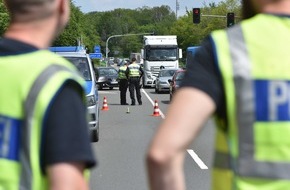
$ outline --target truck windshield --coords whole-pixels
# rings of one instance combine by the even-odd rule
[[[86,58],[87,57],[64,57],[76,66],[80,74],[84,79],[85,80],[87,81],[91,81],[92,80],[90,72],[89,64]]]
[[[150,48],[146,49],[146,60],[151,61],[173,61],[177,60],[177,49],[175,48]]]

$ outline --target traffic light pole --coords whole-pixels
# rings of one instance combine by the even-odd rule
[[[227,13],[227,15],[223,16],[225,15],[208,15],[200,14],[200,17],[207,17],[222,18],[226,18],[227,20],[227,27],[230,27],[234,25],[235,23],[235,19],[240,17],[238,16],[237,16],[233,13]],[[199,18],[199,22],[197,22],[193,21],[193,22],[198,24],[200,21],[200,20]],[[195,19],[194,17],[193,19]]]
[[[216,15],[205,15],[201,14],[202,17],[211,17],[222,18],[226,18],[228,16]]]
[[[148,35],[146,34],[151,35],[155,33],[153,32],[151,33],[143,33],[133,34],[129,34],[115,35],[109,37],[106,41],[106,50],[105,48],[106,56],[106,65],[108,68],[108,51],[109,53],[108,48],[108,43],[111,38],[119,37],[128,36],[143,35]]]

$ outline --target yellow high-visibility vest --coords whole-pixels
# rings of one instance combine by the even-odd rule
[[[40,165],[40,154],[43,123],[43,120],[47,112],[48,107],[54,97],[66,81],[73,80],[77,82],[84,88],[85,83],[82,78],[78,75],[75,67],[69,62],[53,53],[46,50],[41,50],[30,53],[10,56],[0,56],[0,87],[1,91],[0,96],[0,185],[0,190],[17,190],[21,189],[34,190],[43,190],[47,189],[47,179],[42,173]]]
[[[139,64],[138,66],[138,64],[134,62],[135,63],[133,63],[128,66],[129,68],[129,77],[139,77],[140,75],[140,70],[139,72],[140,66]]]
[[[290,47],[290,18],[264,14],[259,14],[254,17],[226,30],[216,31],[211,35],[216,53],[218,67],[222,76],[224,87],[226,104],[227,122],[219,120],[216,141],[216,147],[212,185],[214,190],[283,190],[290,189],[290,77],[290,55],[289,51]]]
[[[122,66],[119,68],[118,77],[120,79],[127,79],[126,73],[127,67],[128,66]]]

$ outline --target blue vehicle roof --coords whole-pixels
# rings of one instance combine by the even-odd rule
[[[49,50],[53,52],[86,52],[86,50],[84,46],[56,46],[54,47],[49,47]]]
[[[195,50],[201,46],[191,46],[187,48],[187,51],[190,51]]]

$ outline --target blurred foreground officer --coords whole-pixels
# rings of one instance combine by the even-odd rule
[[[88,183],[84,176],[85,169],[96,165],[90,142],[86,117],[86,108],[84,101],[83,80],[77,74],[76,68],[70,63],[46,49],[65,26],[69,18],[70,6],[70,0],[3,0],[10,14],[11,23],[0,42],[0,167],[0,190],[33,190],[58,189],[83,190],[88,189]]]
[[[290,102],[290,56],[289,52],[290,46],[290,0],[245,0],[243,6],[245,17],[250,18],[227,30],[215,31],[204,42],[202,46],[188,65],[182,86],[176,94],[170,106],[166,117],[153,140],[148,153],[147,161],[151,189],[158,190],[170,189],[175,190],[185,189],[183,166],[186,149],[197,136],[202,127],[213,113],[217,117],[217,123],[216,146],[212,185],[215,190],[283,190],[290,189]]]
[[[128,67],[128,62],[124,62],[124,66],[123,64],[119,69],[118,73],[119,85],[120,95],[120,99],[121,105],[128,105],[127,101],[126,100],[126,95],[128,87],[128,80],[126,75],[127,65]]]
[[[143,75],[143,70],[140,65],[136,63],[136,58],[133,57],[131,61],[131,63],[128,67],[126,71],[126,74],[129,79],[129,88],[131,101],[131,105],[135,105],[135,96],[134,89],[136,92],[137,100],[140,106],[141,104],[142,106],[142,102],[140,88],[140,80]]]

